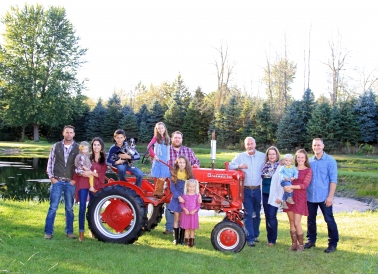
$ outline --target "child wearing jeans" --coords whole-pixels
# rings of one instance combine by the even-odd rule
[[[138,160],[140,156],[137,154],[133,155],[129,155],[121,150],[122,147],[128,144],[124,141],[126,140],[126,136],[125,132],[121,129],[117,129],[114,133],[113,137],[115,144],[109,149],[108,156],[106,162],[109,165],[116,167],[118,173],[118,177],[120,181],[126,181],[126,172],[128,171],[132,173],[132,174],[136,176],[136,184],[139,188],[142,186],[143,172],[136,167],[129,164],[129,160]],[[133,157],[138,157],[136,158]]]
[[[297,168],[293,165],[292,164],[292,160],[293,158],[291,154],[285,154],[284,157],[284,167],[281,168],[280,173],[281,187],[288,186],[292,186],[291,181],[298,179],[298,172]],[[293,198],[293,192],[284,192],[282,202],[282,208],[287,209],[288,209],[286,202],[292,204],[294,204]]]

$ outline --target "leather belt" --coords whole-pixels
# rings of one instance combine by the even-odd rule
[[[53,177],[59,181],[64,182],[69,182],[72,180],[70,178],[60,177],[55,176]]]
[[[256,186],[244,186],[245,189],[249,189],[252,190],[260,188],[260,185]]]

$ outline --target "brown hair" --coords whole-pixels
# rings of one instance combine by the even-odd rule
[[[314,138],[313,141],[321,141],[322,144],[324,144],[323,139],[321,138]]]
[[[105,146],[103,140],[99,137],[95,137],[91,142],[91,151],[90,158],[91,162],[95,162],[95,156],[93,152],[93,146],[95,141],[98,141],[100,144],[101,145],[100,156],[98,163],[101,164],[105,164],[106,159],[105,150]]]
[[[296,151],[295,156],[295,165],[297,168],[298,164],[297,159],[297,154],[299,153],[303,153],[305,156],[305,161],[304,165],[308,168],[310,168],[309,160],[307,152],[303,149],[300,149]]]
[[[192,168],[189,161],[187,157],[183,155],[180,155],[175,161],[174,167],[171,170],[171,175],[172,181],[175,185],[177,182],[177,174],[179,170],[179,167],[178,162],[180,158],[185,160],[186,165],[185,168],[187,179],[194,178]]]
[[[270,146],[267,150],[266,152],[265,159],[265,163],[267,163],[269,161],[268,154],[270,150],[274,150],[276,153],[276,161],[279,161],[280,159],[280,154],[278,148],[274,146]]]
[[[165,141],[165,145],[168,146],[170,145],[170,139],[166,125],[162,122],[157,122],[154,129],[154,136],[155,136],[158,143],[161,144],[163,140],[162,141],[162,136],[160,135],[158,131],[158,127],[159,125],[163,125],[165,129],[164,136],[163,136]]]
[[[70,125],[65,125],[63,131],[64,132],[66,128],[72,129],[74,132],[75,127],[74,129],[74,126]]]

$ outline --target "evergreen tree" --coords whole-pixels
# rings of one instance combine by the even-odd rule
[[[142,121],[139,127],[138,138],[138,143],[149,143],[153,136],[153,132],[150,131],[147,126],[146,122]]]
[[[181,131],[184,118],[184,115],[182,103],[180,99],[180,95],[178,91],[176,90],[173,95],[173,96],[170,101],[168,106],[168,110],[165,113],[164,118],[167,129],[171,132],[173,132],[177,130]]]
[[[205,95],[200,87],[199,87],[195,90],[194,95],[192,101],[194,105],[194,109],[196,109],[200,115],[200,120],[199,120],[197,125],[198,131],[198,144],[202,144],[206,142],[208,138],[208,132],[211,122],[214,118],[214,104],[207,104],[205,101]]]
[[[248,137],[252,135],[252,131],[253,125],[251,121],[251,119],[248,119],[245,124],[242,131],[241,135],[241,139],[244,140],[245,140],[246,137]]]
[[[74,115],[74,117],[72,121],[72,124],[75,128],[75,140],[78,142],[82,141],[87,140],[87,133],[86,131],[87,123],[89,115],[89,107],[88,104],[83,114],[78,114]]]
[[[340,130],[339,123],[340,116],[337,108],[332,108],[328,102],[324,102],[317,105],[313,112],[312,117],[309,121],[307,125],[307,135],[306,139],[307,149],[310,150],[311,148],[312,140],[315,138],[322,138],[324,142],[330,150],[334,150],[338,148],[342,132]]]
[[[378,132],[378,121],[376,101],[376,96],[371,89],[364,92],[359,98],[355,108],[356,113],[359,115],[359,121],[362,138],[363,142],[370,143],[377,142]]]
[[[164,112],[163,108],[157,100],[153,101],[155,102],[152,102],[149,108],[149,114],[150,114],[147,120],[147,127],[149,128],[150,132],[154,132],[154,128],[157,123],[160,122],[164,122]],[[170,135],[171,132],[167,127],[167,129]]]
[[[305,137],[303,129],[303,124],[300,111],[297,110],[302,107],[302,102],[294,101],[287,107],[283,115],[283,116],[278,125],[277,136],[277,143],[280,148],[288,151],[296,148],[301,147],[304,142],[304,137]]]
[[[225,120],[226,114],[226,109],[224,105],[222,103],[218,109],[215,114],[215,117],[211,127],[213,129],[216,131],[216,135],[217,143],[221,147],[225,147],[227,141],[225,137],[226,125],[225,126],[226,121]]]
[[[194,100],[189,104],[189,105],[184,119],[182,128],[182,132],[185,137],[185,143],[188,145],[194,144],[198,144],[202,142],[199,132],[200,129],[198,125],[202,124],[201,123],[201,114],[197,108],[196,107]]]
[[[118,129],[121,121],[123,117],[122,116],[121,109],[122,109],[120,97],[114,92],[112,96],[109,100],[107,104],[107,111],[104,119],[103,130],[102,129],[104,140],[112,140],[114,132]]]
[[[139,127],[143,121],[144,122],[145,122],[147,126],[147,121],[149,117],[150,114],[148,108],[146,104],[143,104],[140,108],[138,112],[137,114],[136,112],[137,121]]]
[[[352,144],[357,144],[362,141],[360,128],[359,117],[355,111],[354,107],[356,103],[354,99],[353,101],[347,101],[339,102],[338,106],[340,115],[340,120],[339,118],[338,124],[342,133],[341,136],[341,140],[343,144],[349,143]]]
[[[179,99],[182,103],[182,106],[185,111],[188,107],[191,100],[191,94],[187,87],[185,86],[184,81],[180,73],[179,74],[176,80],[174,81],[173,86],[178,94],[179,94]]]
[[[106,115],[107,110],[106,109],[103,105],[102,103],[102,99],[100,98],[97,103],[93,110],[90,113],[89,111],[88,120],[86,124],[86,139],[89,140],[93,139],[95,137],[102,137],[106,143],[110,139],[104,139],[103,137],[102,128],[104,123],[104,119]]]
[[[225,128],[224,137],[226,141],[227,139],[227,144],[238,144],[240,140],[242,128],[242,122],[240,117],[241,109],[238,103],[237,99],[235,95],[233,95],[230,99],[226,107],[225,112]]]
[[[132,111],[127,114],[126,115],[122,120],[121,129],[122,127],[125,131],[128,138],[134,137],[139,139],[139,129],[137,123],[137,118],[135,114]]]
[[[252,130],[252,137],[256,140],[256,144],[267,145],[271,144],[275,142],[275,134],[277,130],[277,126],[272,120],[271,114],[271,110],[269,104],[266,102],[264,102],[262,108],[263,109],[258,110],[256,116],[255,123],[256,123],[253,129]]]

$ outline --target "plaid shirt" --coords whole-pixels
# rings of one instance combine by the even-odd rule
[[[47,172],[49,178],[55,177],[54,176],[54,172],[55,156],[56,158],[55,152],[55,148],[57,144],[56,142],[52,147],[50,151],[50,154],[48,159],[47,168],[46,172]],[[64,155],[65,163],[67,163],[67,160],[75,142],[72,142],[70,146],[68,148],[64,146],[64,141],[62,140],[60,144],[64,149]]]
[[[197,165],[198,167],[200,166],[200,162],[198,158],[195,156],[194,151],[190,148],[184,146],[180,146],[179,152],[178,150],[177,152],[171,144],[170,149],[170,157],[169,164],[172,168],[173,167],[176,159],[181,155],[183,155],[187,157],[191,166]]]

